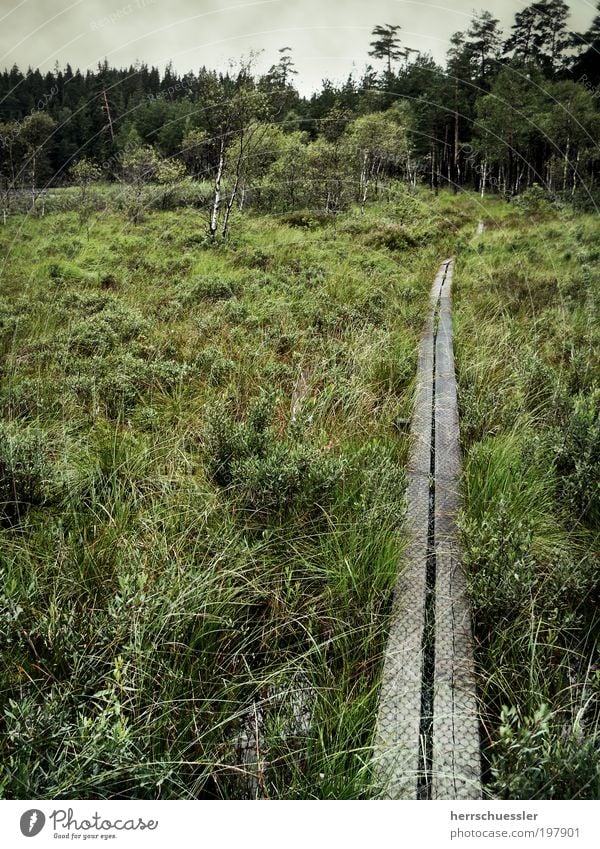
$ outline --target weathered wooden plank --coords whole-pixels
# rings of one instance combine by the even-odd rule
[[[411,427],[412,446],[408,469],[406,530],[410,539],[395,590],[392,621],[384,665],[374,752],[375,775],[383,797],[414,799],[421,795],[424,775],[428,796],[440,799],[473,799],[481,796],[479,736],[470,613],[457,542],[456,517],[459,501],[458,485],[461,469],[458,411],[452,340],[451,304],[452,260],[441,265],[431,291],[431,312],[421,339],[414,410]],[[433,730],[424,734],[423,714],[425,689],[433,690]],[[426,612],[435,619],[434,646],[429,643],[425,628]],[[428,554],[435,559],[435,581],[428,587],[427,568]],[[426,668],[424,647],[435,655],[432,674]],[[432,464],[434,469],[434,498],[430,498]],[[430,609],[426,598],[434,598]]]

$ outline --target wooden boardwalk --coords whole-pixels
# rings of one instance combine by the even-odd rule
[[[409,535],[409,543],[394,594],[392,623],[384,666],[374,752],[375,774],[383,797],[399,799],[476,799],[481,797],[480,747],[470,615],[459,555],[456,526],[461,461],[459,444],[458,411],[452,339],[451,300],[453,261],[448,259],[440,268],[432,287],[430,312],[421,340],[417,377],[417,388],[411,431],[413,443],[408,470],[406,531]]]

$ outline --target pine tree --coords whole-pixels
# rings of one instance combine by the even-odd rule
[[[489,11],[485,10],[474,16],[466,35],[465,47],[471,55],[471,60],[480,87],[489,88],[489,80],[497,70],[500,57],[501,32],[499,28],[499,22]]]
[[[567,28],[569,8],[563,0],[541,0],[533,3],[521,12],[516,14],[511,36],[504,45],[505,53],[522,60],[535,59],[547,74],[551,74],[560,69],[565,63],[565,51],[571,42]]]
[[[401,42],[398,34],[401,29],[400,25],[379,25],[374,28],[372,32],[374,39],[370,44],[371,48],[369,55],[375,58],[387,61],[387,72],[391,77],[392,71],[392,63],[399,61],[407,55],[405,50],[401,47]]]
[[[597,92],[600,85],[600,2],[597,2],[597,14],[586,32],[582,34],[574,34],[571,44],[579,51],[573,67],[573,75],[575,79],[583,83],[590,91]]]
[[[504,45],[504,53],[511,56],[526,61],[531,57],[534,51],[534,34],[537,21],[537,14],[533,5],[531,5],[515,15],[515,21],[512,27],[512,34],[506,41]]]

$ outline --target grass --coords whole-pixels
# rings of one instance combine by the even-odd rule
[[[458,258],[455,323],[462,437],[465,459],[462,535],[474,614],[486,763],[486,793],[502,798],[597,798],[600,793],[599,731],[598,600],[600,421],[599,367],[598,363],[600,283],[597,266],[597,219],[535,202],[533,209],[514,205],[487,217],[490,226],[483,236],[472,240]]]
[[[4,256],[0,324],[4,359],[0,409],[2,627],[0,789],[5,798],[363,798],[374,794],[369,760],[391,595],[404,542],[401,532],[408,438],[397,434],[393,422],[410,414],[418,341],[434,273],[463,225],[473,226],[473,202],[442,196],[435,202],[399,193],[388,204],[320,221],[248,216],[236,221],[231,243],[215,249],[205,244],[203,215],[192,209],[151,213],[135,228],[118,212],[98,211],[83,229],[76,212],[54,212],[42,218],[12,216],[0,233]]]
[[[598,752],[599,365],[597,219],[554,207],[532,194],[511,205],[466,194],[412,195],[398,189],[384,202],[332,218],[305,213],[236,217],[228,244],[207,245],[203,210],[149,211],[138,227],[126,223],[124,212],[99,205],[82,226],[77,210],[63,211],[60,196],[43,217],[13,215],[0,231],[2,251],[0,434],[0,628],[4,650],[0,670],[0,794],[5,798],[369,798],[377,794],[369,764],[392,592],[405,541],[401,533],[408,440],[394,425],[411,413],[417,349],[432,280],[442,258],[456,254],[455,336],[464,465],[461,531],[474,617],[487,796],[503,798],[597,798],[600,791]],[[483,236],[473,237],[478,218],[487,224]]]

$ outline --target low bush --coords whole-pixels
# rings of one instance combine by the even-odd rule
[[[224,410],[212,413],[207,424],[204,436],[204,446],[208,466],[216,482],[230,491],[245,511],[262,514],[284,513],[293,509],[299,511],[323,507],[331,498],[343,479],[344,461],[324,449],[302,443],[298,428],[294,428],[294,437],[278,437],[273,426],[274,400],[265,394],[253,402],[244,420],[236,420]]]
[[[512,203],[525,217],[540,217],[547,216],[552,210],[549,193],[543,187],[536,183],[534,184],[512,199]]]
[[[499,799],[596,799],[600,793],[600,767],[592,740],[583,740],[577,730],[561,734],[559,741],[556,740],[556,725],[560,723],[560,717],[554,717],[548,704],[542,702],[532,715],[521,717],[513,706],[502,709],[499,739],[492,756],[492,790]]]
[[[314,210],[299,210],[284,214],[280,218],[281,222],[292,228],[309,229],[313,229],[330,224],[333,219],[331,214]]]
[[[394,224],[388,224],[383,226],[375,227],[370,231],[365,239],[366,244],[372,247],[379,248],[386,248],[391,251],[404,251],[412,247],[416,244],[416,240],[402,225]]]
[[[38,428],[7,424],[0,422],[0,515],[2,519],[14,520],[20,518],[29,508],[43,504],[46,496],[51,473],[46,436]]]
[[[184,303],[196,303],[202,301],[213,301],[226,300],[240,293],[241,289],[241,285],[238,281],[231,279],[225,279],[218,277],[196,277],[190,281],[190,283],[181,288],[181,298]]]
[[[59,338],[64,339],[67,343],[70,351],[81,356],[91,356],[104,354],[112,350],[119,345],[132,341],[147,329],[147,324],[139,313],[115,300],[111,300],[103,307],[89,316],[78,320],[73,323],[67,332],[63,332]]]
[[[560,477],[561,495],[572,514],[580,520],[593,527],[600,525],[600,390],[588,396],[580,396],[575,399],[573,410],[564,429],[557,433],[556,464]]]

